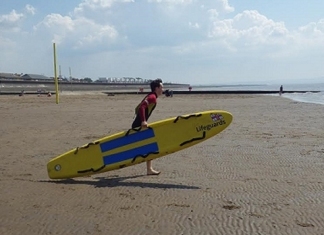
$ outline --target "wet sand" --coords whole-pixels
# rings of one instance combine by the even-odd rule
[[[82,95],[61,95],[59,104],[55,104],[55,97],[19,96],[0,96],[0,139],[1,145],[0,176],[0,234],[179,234],[324,234],[324,106],[320,105],[295,102],[278,96],[246,95],[177,95],[172,98],[161,97],[157,107],[151,117],[150,122],[179,115],[211,109],[222,109],[231,112],[234,117],[233,123],[222,133],[200,144],[177,153],[154,160],[153,167],[163,172],[158,176],[145,176],[145,164],[72,180],[50,180],[47,175],[46,164],[52,158],[73,148],[103,137],[129,128],[132,121],[134,108],[143,97],[139,95],[121,95],[109,96],[102,94],[89,93]]]

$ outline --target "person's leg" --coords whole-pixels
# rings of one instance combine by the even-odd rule
[[[152,168],[152,160],[150,160],[146,162],[147,164],[147,175],[158,175],[162,172],[157,171]]]

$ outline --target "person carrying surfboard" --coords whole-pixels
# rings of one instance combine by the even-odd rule
[[[149,118],[156,106],[157,102],[157,98],[163,94],[163,84],[161,79],[154,79],[150,84],[151,92],[145,96],[143,100],[137,106],[135,109],[135,114],[136,116],[132,124],[132,128],[136,128],[138,127],[145,128],[149,127],[147,122]],[[150,160],[146,162],[147,164],[147,175],[158,175],[161,173],[160,172],[153,169],[151,160]]]

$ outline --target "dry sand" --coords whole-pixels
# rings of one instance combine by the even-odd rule
[[[101,94],[61,95],[59,104],[55,104],[55,97],[17,96],[0,96],[0,141],[1,145],[0,168],[1,172],[0,185],[0,234],[139,234],[324,234],[324,106],[320,105],[295,102],[281,97],[241,95],[177,95],[172,98],[161,97],[150,121],[210,109],[222,109],[231,112],[234,117],[233,123],[222,133],[198,145],[154,161],[154,167],[163,172],[158,176],[145,176],[145,164],[72,180],[53,181],[47,177],[46,164],[50,159],[73,148],[113,133],[128,129],[132,121],[134,108],[143,97],[138,95],[108,96]]]

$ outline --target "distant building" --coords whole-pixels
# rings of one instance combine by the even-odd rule
[[[97,81],[96,79],[96,82],[115,83],[147,83],[152,80],[149,80],[143,79],[139,77],[99,77]]]
[[[21,76],[16,74],[8,73],[0,73],[0,79],[21,79]]]
[[[99,77],[98,81],[101,82],[108,82],[108,78],[106,77]]]
[[[43,75],[35,74],[24,74],[24,75],[20,77],[24,80],[44,81],[49,81],[54,80],[49,77]]]

